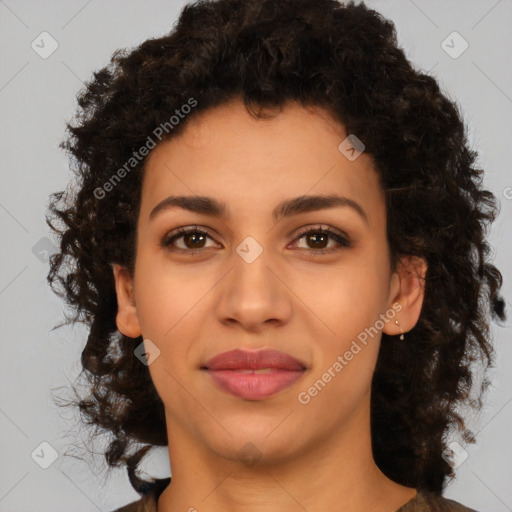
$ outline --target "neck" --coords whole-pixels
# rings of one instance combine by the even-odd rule
[[[328,438],[317,440],[307,448],[301,446],[300,453],[286,458],[261,457],[254,465],[245,464],[234,457],[225,458],[211,451],[169,418],[167,422],[172,477],[171,484],[164,490],[158,502],[158,512],[198,511],[203,512],[237,512],[242,509],[246,512],[294,512],[301,509],[310,512],[330,511],[357,512],[361,511],[390,512],[395,511],[415,496],[416,490],[399,484],[386,477],[375,464],[372,454],[369,415],[369,407],[361,413],[366,416],[365,421],[355,421],[343,429],[339,429]],[[361,430],[360,425],[369,425]]]

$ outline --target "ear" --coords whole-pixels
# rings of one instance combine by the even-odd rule
[[[389,335],[397,335],[410,331],[416,324],[420,316],[424,298],[425,280],[427,269],[427,265],[425,260],[421,258],[413,256],[407,256],[400,259],[395,272],[392,277],[388,309],[395,305],[393,309],[397,312],[393,320],[385,325],[383,332]],[[394,321],[398,319],[399,325]]]
[[[126,268],[118,264],[114,264],[113,269],[118,306],[118,310],[116,318],[116,323],[119,331],[123,334],[131,338],[138,338],[142,333],[140,326],[133,294],[133,278]]]

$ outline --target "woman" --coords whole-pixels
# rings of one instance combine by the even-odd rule
[[[126,464],[131,482],[142,498],[118,511],[292,511],[467,511],[471,509],[441,496],[447,480],[452,477],[453,430],[469,438],[457,407],[470,403],[472,363],[478,359],[487,367],[493,355],[488,333],[490,316],[504,318],[500,273],[489,261],[485,229],[496,216],[495,197],[481,186],[482,172],[473,166],[477,155],[466,144],[465,128],[457,108],[441,92],[434,79],[413,69],[397,43],[393,24],[365,6],[326,0],[261,1],[219,0],[186,6],[174,30],[168,36],[149,40],[131,52],[116,52],[110,66],[96,73],[79,98],[80,111],[64,145],[77,163],[78,190],[53,194],[49,222],[60,238],[60,253],[52,257],[49,280],[91,328],[82,359],[92,394],[76,403],[89,422],[115,436],[105,455],[109,467]],[[148,483],[135,474],[140,460],[154,445],[168,445],[172,477]],[[146,445],[133,452],[135,442]]]

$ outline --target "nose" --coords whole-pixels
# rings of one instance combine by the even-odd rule
[[[238,252],[233,253],[233,267],[222,281],[219,288],[220,297],[217,303],[216,313],[219,321],[227,325],[236,326],[244,330],[255,333],[262,332],[269,327],[283,325],[289,321],[292,313],[292,293],[286,283],[286,277],[275,259],[271,261],[270,251],[263,250],[255,259],[246,256],[243,251],[244,247],[242,243]]]

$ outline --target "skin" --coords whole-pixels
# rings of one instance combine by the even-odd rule
[[[423,302],[425,262],[404,257],[394,272],[391,267],[387,240],[385,198],[370,156],[364,153],[352,162],[337,149],[348,133],[323,110],[290,103],[278,115],[266,120],[252,118],[238,99],[191,118],[182,134],[158,145],[148,157],[143,184],[134,275],[118,265],[113,265],[118,301],[118,330],[133,338],[141,335],[161,350],[148,369],[165,407],[172,481],[158,501],[158,512],[199,511],[291,512],[332,510],[393,512],[414,497],[417,490],[394,483],[379,470],[372,457],[370,430],[370,388],[381,339],[381,331],[305,406],[298,401],[298,394],[313,385],[362,332],[398,303],[403,308],[382,329],[393,336],[414,328]],[[252,349],[271,348],[286,352],[307,364],[307,373],[290,387],[262,401],[244,400],[221,391],[200,368],[214,355],[236,348]],[[368,221],[348,206],[312,211],[273,221],[272,210],[282,201],[302,195],[326,195],[336,193],[352,199],[364,210]],[[222,219],[174,207],[149,218],[150,211],[169,195],[206,195],[226,203],[230,215]],[[332,237],[317,242],[309,236],[298,238],[300,228],[334,227],[350,236],[351,247],[340,246]],[[210,235],[199,243],[190,235],[174,240],[174,249],[162,247],[162,239],[177,228],[198,226]],[[251,264],[238,255],[235,249],[250,235],[264,250]],[[241,456],[247,443],[255,449],[257,462],[253,465]],[[320,248],[336,248],[328,254],[314,255]]]

